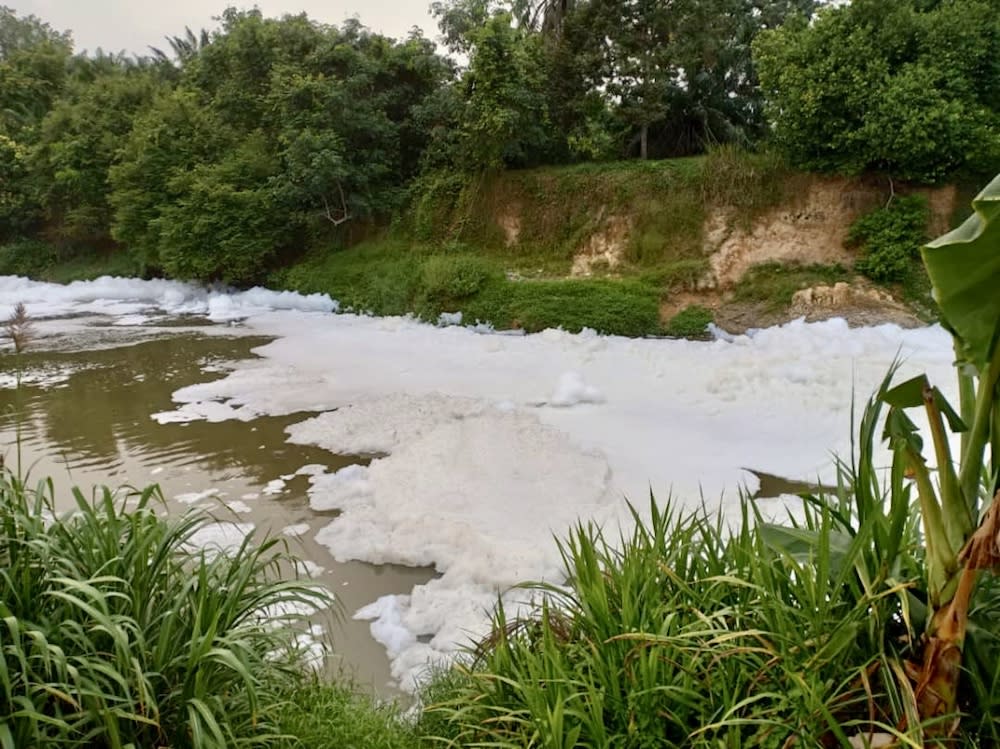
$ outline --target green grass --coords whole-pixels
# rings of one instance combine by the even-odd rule
[[[667,325],[666,330],[667,335],[678,337],[695,338],[702,337],[707,334],[708,325],[714,321],[714,316],[711,310],[698,305],[689,305],[674,316]]]
[[[323,292],[340,301],[345,308],[391,316],[414,312],[429,321],[436,321],[441,312],[462,311],[466,323],[483,322],[504,330],[514,328],[535,332],[551,327],[561,327],[574,333],[588,327],[604,333],[637,336],[659,332],[659,289],[653,284],[638,279],[604,279],[510,280],[505,276],[506,262],[493,254],[474,254],[464,245],[452,245],[447,253],[428,247],[412,246],[393,239],[380,239],[351,248],[313,256],[274,277],[274,284],[305,293]]]
[[[752,527],[752,510],[745,504],[743,520],[730,536],[720,519],[698,512],[686,515],[651,504],[648,519],[623,538],[608,538],[594,525],[579,525],[562,544],[569,588],[534,586],[545,595],[530,618],[512,621],[500,607],[495,614],[492,636],[436,690],[423,730],[463,745],[572,747],[579,746],[655,747],[763,747],[844,745],[848,734],[894,720],[891,674],[877,669],[884,648],[881,629],[893,611],[892,599],[867,594],[852,573],[822,546],[814,558],[789,556],[772,547]],[[830,535],[836,523],[830,512],[817,512],[811,519],[815,532]],[[872,673],[867,685],[878,706],[871,717],[861,673]]]
[[[7,468],[0,473],[0,747],[70,747],[111,749],[162,746],[208,749],[274,745],[281,691],[301,679],[302,667],[293,640],[300,615],[278,613],[285,607],[302,605],[323,608],[331,604],[328,594],[310,584],[281,580],[281,568],[290,561],[276,541],[250,538],[235,552],[213,556],[191,546],[192,535],[212,521],[202,514],[164,521],[158,490],[149,489],[136,496],[99,490],[91,500],[74,490],[75,513],[57,514],[51,481],[28,487]]]
[[[49,282],[64,283],[79,280],[89,280],[106,275],[132,277],[140,275],[141,269],[125,251],[62,250],[47,242],[36,240],[23,240],[0,245],[0,275],[18,275]]]
[[[590,328],[602,333],[630,336],[639,336],[659,332],[659,295],[656,289],[636,281],[617,281],[598,279],[498,282],[492,284],[462,307],[467,320],[489,322],[498,328],[518,328],[530,333],[553,327],[561,327],[571,332],[578,332],[584,328]]]
[[[751,267],[734,289],[733,296],[736,301],[758,303],[765,305],[770,311],[782,311],[790,305],[796,291],[818,285],[831,285],[841,281],[850,281],[853,274],[841,265],[800,265],[769,262]]]
[[[305,293],[327,293],[345,308],[385,315],[401,315],[412,311],[420,286],[423,262],[429,253],[412,247],[404,240],[380,239],[363,243],[349,249],[334,249],[327,252],[316,252],[297,263],[274,274],[269,283],[276,288],[286,288]]]
[[[404,719],[395,703],[381,703],[369,697],[362,696],[346,685],[333,684],[313,678],[307,679],[281,695],[283,701],[278,724],[281,733],[295,739],[284,743],[290,749],[417,749],[419,739],[412,722]]]

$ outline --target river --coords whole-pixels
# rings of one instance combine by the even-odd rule
[[[330,664],[383,694],[411,690],[425,669],[485,632],[486,611],[500,594],[515,611],[524,595],[509,587],[522,580],[562,580],[555,540],[578,520],[596,521],[612,531],[627,520],[625,497],[642,507],[651,489],[660,500],[733,512],[741,489],[754,492],[758,480],[744,468],[805,480],[832,480],[831,453],[848,451],[851,404],[864,401],[896,356],[904,358],[902,375],[926,370],[935,381],[950,386],[951,340],[938,328],[905,331],[893,326],[850,330],[842,321],[790,325],[707,342],[637,340],[549,331],[533,336],[503,335],[481,327],[435,327],[407,319],[336,314],[331,299],[258,291],[232,293],[176,283],[105,279],[63,287],[0,277],[0,306],[24,301],[36,323],[36,339],[21,363],[25,386],[13,391],[14,356],[5,353],[2,437],[8,462],[15,452],[14,403],[20,416],[23,458],[36,476],[52,475],[60,487],[159,483],[173,513],[204,505],[231,529],[284,534],[317,579],[336,594],[347,617],[330,631],[336,656]],[[764,501],[765,510],[780,514],[786,497]]]

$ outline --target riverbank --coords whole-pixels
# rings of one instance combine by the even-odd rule
[[[475,323],[534,332],[557,326],[574,333],[586,328],[617,335],[702,336],[709,321],[734,334],[802,317],[812,322],[839,316],[858,326],[892,322],[908,328],[934,320],[935,310],[914,240],[901,239],[904,262],[896,278],[878,283],[861,272],[870,249],[851,238],[852,226],[908,193],[923,201],[927,237],[955,224],[958,188],[910,189],[873,177],[851,179],[794,173],[766,154],[744,154],[722,149],[708,156],[655,162],[629,162],[502,172],[469,182],[438,174],[413,185],[409,205],[388,228],[354,226],[316,242],[303,254],[286,254],[260,281],[268,288],[327,294],[345,309],[380,315],[414,314],[424,320]],[[108,276],[158,275],[157,268],[144,268],[124,249],[61,249],[37,240],[0,246],[0,272],[59,282]]]

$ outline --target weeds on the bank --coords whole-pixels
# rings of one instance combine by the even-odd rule
[[[190,747],[194,749],[273,745],[284,692],[301,681],[304,668],[298,625],[306,615],[331,606],[329,594],[312,584],[281,578],[291,561],[280,542],[248,536],[237,549],[224,552],[205,543],[202,535],[214,521],[206,514],[191,514],[175,519],[164,519],[164,504],[157,488],[115,493],[104,487],[89,497],[74,488],[70,512],[60,512],[50,478],[31,485],[21,463],[19,430],[17,464],[0,468],[0,748],[9,749],[32,747]],[[15,368],[31,338],[31,322],[23,305],[18,305],[3,328],[14,349]]]
[[[248,537],[235,552],[212,554],[200,549],[197,534],[212,521],[202,514],[165,521],[157,489],[119,496],[104,488],[91,499],[74,490],[75,512],[58,515],[51,480],[30,488],[8,469],[0,477],[0,717],[0,744],[3,748],[40,746],[93,747],[159,746],[213,748],[267,744],[273,736],[281,685],[293,683],[301,671],[295,647],[296,622],[307,612],[330,605],[326,594],[306,583],[280,580],[279,568],[285,556],[277,542]]]

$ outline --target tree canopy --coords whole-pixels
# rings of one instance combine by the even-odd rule
[[[169,34],[148,55],[74,54],[71,34],[0,6],[0,242],[35,236],[70,252],[82,246],[130,253],[147,272],[243,284],[257,281],[289,254],[348,239],[366,226],[388,222],[404,204],[417,176],[444,171],[465,180],[486,170],[620,158],[688,156],[726,142],[752,148],[771,143],[798,167],[854,173],[876,169],[913,181],[936,181],[972,164],[991,169],[1000,162],[1000,14],[997,0],[861,0],[827,7],[821,0],[442,0],[432,5],[451,60],[418,31],[399,41],[371,32],[355,20],[331,27],[300,14],[268,19],[258,11],[225,10],[216,29]]]
[[[854,0],[850,4],[823,10],[812,24],[801,18],[761,35],[755,43],[756,60],[776,140],[796,164],[805,168],[859,173],[866,170],[881,170],[909,180],[933,182],[966,165],[976,165],[992,173],[1000,157],[1000,5],[992,0]]]

